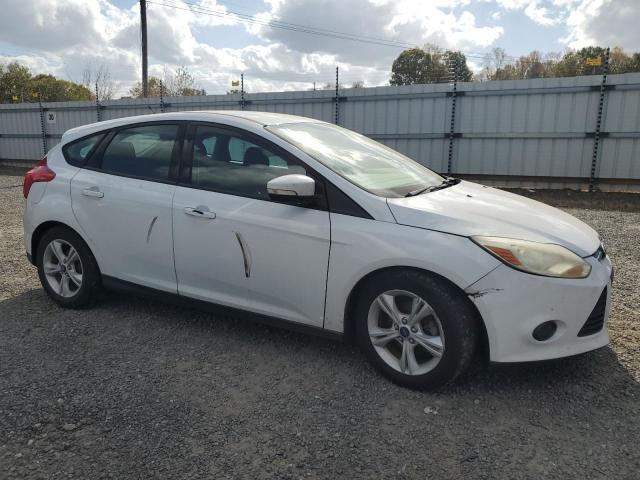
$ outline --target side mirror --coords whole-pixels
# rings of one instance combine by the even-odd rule
[[[303,203],[312,199],[315,194],[315,181],[311,178],[305,175],[297,174],[291,174],[278,177],[267,182],[267,191],[271,199],[294,203]]]

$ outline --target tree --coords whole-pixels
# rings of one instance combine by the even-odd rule
[[[457,77],[457,81],[467,82],[471,81],[473,77],[473,73],[468,66],[466,62],[466,56],[462,52],[456,51],[447,51],[445,59],[449,66],[449,70],[453,72]]]
[[[148,78],[148,97],[159,97],[161,92],[161,88],[162,80],[158,77],[153,76]],[[134,86],[129,89],[129,95],[134,98],[141,98],[144,96],[141,82],[137,82]],[[163,93],[162,91],[163,96],[167,96],[164,84],[162,87]]]
[[[203,89],[199,88],[194,76],[188,71],[186,67],[182,66],[177,68],[176,73],[172,75],[165,76],[168,87],[169,96],[197,96],[206,94]]]
[[[160,96],[162,85],[162,96],[193,96],[206,95],[206,91],[198,86],[194,76],[190,73],[186,67],[178,67],[174,75],[165,69],[162,80],[158,77],[150,77],[148,81],[148,97],[156,97]],[[142,87],[141,82],[137,82],[129,91],[129,95],[135,98],[143,97]]]
[[[353,82],[352,83],[351,88],[364,88],[365,86],[365,82],[362,80],[358,80]]]
[[[28,85],[31,75],[28,68],[15,62],[12,62],[5,66],[0,63],[0,103],[8,103],[15,102],[14,97],[20,102],[28,101],[31,94],[28,88]]]
[[[427,46],[423,48],[414,48],[403,51],[394,61],[392,67],[391,85],[403,85],[437,83],[449,83],[457,72],[458,81],[470,81],[473,75],[466,62],[466,57],[462,52],[452,51],[441,52],[435,47]]]
[[[51,101],[91,100],[91,92],[84,86],[67,80],[59,79],[52,75],[46,74],[40,74],[33,76],[27,67],[14,62],[5,66],[0,64],[0,102],[5,103]]]
[[[95,71],[91,66],[87,66],[84,70],[82,84],[88,89],[94,93],[97,87],[98,98],[101,100],[110,100],[113,98],[115,90],[115,85],[111,78],[110,68],[105,64],[101,64]]]
[[[40,74],[31,78],[29,82],[29,88],[32,92],[37,93],[43,101],[53,102],[66,101],[76,101],[89,100],[93,97],[91,91],[82,85],[65,80],[59,79],[52,75],[44,74]]]
[[[404,51],[395,59],[392,65],[392,75],[390,81],[390,85],[406,85],[417,84],[438,83],[448,78],[448,70],[446,65],[442,60],[441,55],[436,52],[431,53],[419,48],[413,48]]]
[[[570,77],[582,75],[598,75],[602,74],[606,52],[604,48],[596,46],[591,46],[576,50],[567,50],[563,53],[553,53],[542,56],[540,52],[534,51],[517,59],[511,63],[505,63],[501,65],[496,65],[491,56],[485,61],[485,68],[483,72],[484,79],[497,80],[558,77]],[[609,73],[627,73],[640,71],[640,54],[636,53],[629,55],[622,48],[616,47],[610,50]]]

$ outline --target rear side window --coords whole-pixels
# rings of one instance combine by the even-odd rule
[[[104,133],[100,133],[95,135],[78,140],[66,145],[63,149],[64,156],[68,163],[75,166],[82,167],[85,163],[89,156],[94,150],[104,136]]]
[[[119,175],[136,177],[155,180],[167,180],[169,176],[169,169],[175,146],[178,133],[179,125],[149,125],[126,129],[118,131],[104,151],[102,158],[101,168],[104,172]]]

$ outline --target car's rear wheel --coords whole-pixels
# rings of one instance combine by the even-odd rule
[[[476,345],[478,332],[477,314],[461,292],[441,278],[427,273],[413,270],[387,272],[375,277],[366,284],[361,292],[356,310],[356,332],[359,343],[370,360],[383,374],[396,383],[406,387],[424,389],[437,387],[452,381],[467,368],[473,357]]]
[[[39,278],[45,290],[52,299],[62,306],[70,308],[80,308],[90,305],[95,298],[100,285],[100,274],[94,258],[85,242],[75,232],[63,227],[53,227],[44,234],[38,244],[36,254]]]

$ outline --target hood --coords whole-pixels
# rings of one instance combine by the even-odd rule
[[[522,196],[470,182],[463,181],[458,184],[444,189],[407,198],[396,198],[387,200],[390,209],[396,220],[400,224],[465,236],[483,235],[527,240],[561,245],[583,257],[593,254],[600,245],[599,235],[592,228],[574,217],[560,210]]]

